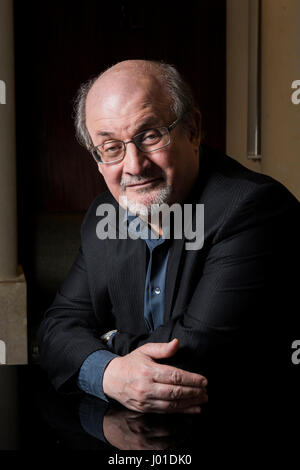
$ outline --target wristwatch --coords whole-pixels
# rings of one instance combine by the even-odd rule
[[[119,330],[115,329],[113,330],[111,330],[103,334],[100,338],[105,344],[107,344],[112,335],[116,333]]]

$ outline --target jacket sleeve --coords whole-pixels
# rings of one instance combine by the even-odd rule
[[[38,340],[41,366],[47,370],[50,379],[56,389],[61,388],[66,391],[72,391],[76,389],[75,380],[78,372],[85,359],[96,350],[107,349],[100,339],[101,331],[105,329],[96,318],[91,301],[84,256],[81,249],[66,279],[58,292],[52,305],[47,311],[38,331]],[[105,309],[104,298],[102,304]]]

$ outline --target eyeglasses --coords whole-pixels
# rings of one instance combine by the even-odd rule
[[[170,133],[176,126],[181,119],[181,117],[173,122],[170,126],[148,129],[141,132],[136,135],[130,140],[125,142],[120,140],[111,140],[92,148],[91,152],[96,162],[100,164],[112,164],[120,162],[124,159],[126,152],[126,147],[128,143],[134,143],[139,150],[144,153],[150,153],[161,149],[169,145],[171,140]]]

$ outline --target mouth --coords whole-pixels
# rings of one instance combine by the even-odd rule
[[[157,183],[162,181],[162,178],[160,177],[158,178],[152,178],[145,181],[140,182],[138,183],[130,184],[126,185],[126,188],[138,188],[145,187],[149,185]]]

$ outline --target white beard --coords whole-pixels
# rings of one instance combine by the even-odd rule
[[[149,201],[146,205],[137,202],[124,196],[120,196],[120,202],[123,207],[133,214],[139,215],[143,217],[148,217],[148,215],[153,214],[159,211],[159,205],[163,204],[167,204],[170,198],[171,192],[171,187],[166,185],[158,191]]]

